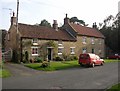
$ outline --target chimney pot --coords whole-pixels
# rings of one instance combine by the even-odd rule
[[[15,17],[15,13],[13,11],[13,16],[11,18],[11,25],[16,25],[17,18]]]
[[[53,20],[53,27],[57,32],[58,30],[58,25],[57,20]]]
[[[68,17],[68,14],[66,14],[66,17],[64,19],[64,25],[69,23],[70,21]]]

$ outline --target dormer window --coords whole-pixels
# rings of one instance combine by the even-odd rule
[[[38,39],[36,38],[35,37],[32,41],[33,45],[38,45]]]

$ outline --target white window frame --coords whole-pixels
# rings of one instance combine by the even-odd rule
[[[75,54],[75,47],[70,47],[70,54]]]
[[[62,55],[63,49],[65,47],[58,47],[58,51],[58,55]],[[59,50],[60,48],[61,50],[60,52]]]
[[[61,45],[59,46],[63,45],[62,40],[59,40],[58,43],[58,45]]]
[[[91,39],[91,43],[94,44],[95,44],[95,38],[93,36]]]
[[[82,43],[85,44],[87,43],[87,37],[83,36],[85,37],[82,37]]]
[[[38,45],[38,40],[39,39],[36,38],[32,39],[33,46],[34,45]]]
[[[38,47],[31,47],[31,52],[32,56],[38,56]],[[37,53],[35,54],[33,54],[33,48],[36,49],[37,49]]]
[[[82,51],[82,53],[87,53],[87,48],[83,48]]]

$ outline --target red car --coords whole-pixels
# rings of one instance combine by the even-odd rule
[[[120,55],[119,54],[116,54],[108,56],[109,59],[120,59]]]
[[[90,53],[85,53],[87,54],[80,54],[79,59],[79,63],[82,67],[84,65],[94,67],[96,65],[103,65],[104,64],[104,60],[102,59],[100,59],[100,57],[98,55]]]

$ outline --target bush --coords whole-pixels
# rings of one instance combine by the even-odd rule
[[[69,56],[64,60],[69,61],[78,60],[77,56],[73,55]]]
[[[43,61],[43,64],[42,62],[41,67],[45,68],[49,66],[49,62],[47,61]]]
[[[57,61],[62,61],[64,60],[60,57],[56,57],[52,60]]]
[[[36,59],[35,57],[35,62],[41,63],[42,61],[43,60],[39,57],[37,57]]]

